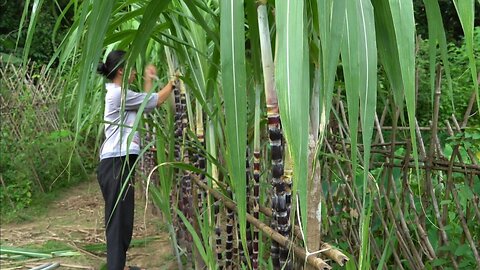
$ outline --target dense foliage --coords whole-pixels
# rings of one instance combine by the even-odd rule
[[[73,12],[68,12],[58,21],[62,10],[65,8],[69,1],[63,0],[57,1],[47,0],[41,7],[30,50],[29,58],[34,62],[41,64],[46,64],[51,58],[55,50],[64,37],[73,16]],[[23,50],[25,43],[29,21],[27,16],[22,29],[18,29],[25,9],[31,9],[34,1],[30,1],[29,7],[25,7],[26,1],[3,1],[0,4],[0,54],[14,55],[20,57],[23,55]]]
[[[459,119],[463,119],[463,115],[468,105],[473,89],[473,84],[472,79],[469,73],[468,58],[466,51],[465,43],[461,43],[457,46],[454,42],[448,43],[448,59],[451,68],[452,86],[452,94],[448,87],[448,82],[443,69],[442,75],[442,83],[441,87],[442,91],[439,119],[446,119],[453,114]],[[430,90],[429,77],[429,57],[428,53],[429,43],[428,39],[420,41],[419,47],[420,47],[417,58],[418,82],[417,109],[423,113],[416,115],[421,126],[428,126],[429,122],[432,118],[432,94]],[[475,46],[474,50],[477,67],[480,67],[480,46]],[[474,34],[474,44],[480,44],[480,27],[476,27]],[[479,125],[480,121],[480,115],[476,114],[471,120],[471,124],[475,125]],[[440,57],[437,57],[437,62],[442,63]]]
[[[449,0],[439,0],[438,2],[441,11],[446,34],[449,41],[456,44],[461,44],[462,38],[464,34],[462,28],[461,24],[456,11],[453,1]],[[428,36],[427,19],[423,0],[413,0],[414,7],[416,24],[416,28],[417,34],[423,38],[427,38]],[[475,25],[480,25],[480,3],[476,2],[475,5]]]
[[[1,112],[0,147],[1,207],[2,218],[10,219],[39,199],[47,193],[55,192],[60,189],[89,178],[88,174],[91,172],[94,158],[91,152],[94,145],[84,144],[75,146],[73,140],[74,134],[71,127],[65,118],[59,116],[61,104],[59,102],[63,89],[56,77],[48,76],[44,69],[37,71],[33,69],[26,70],[17,65],[8,63],[5,59],[0,59],[0,66],[2,76],[0,80]],[[24,77],[19,79],[15,76]]]

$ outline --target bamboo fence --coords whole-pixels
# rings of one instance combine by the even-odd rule
[[[57,131],[61,129],[61,123],[58,106],[59,98],[58,94],[63,87],[64,82],[57,79],[56,75],[48,71],[45,66],[37,70],[30,64],[26,65],[27,68],[16,65],[8,61],[4,62],[0,58],[0,88],[3,92],[0,96],[0,113],[1,131],[7,131],[14,140],[21,142],[43,132]],[[45,192],[45,189],[41,183],[38,173],[30,156],[26,155],[26,164],[31,170],[34,176],[34,179],[41,192]],[[19,147],[24,147],[20,143]]]

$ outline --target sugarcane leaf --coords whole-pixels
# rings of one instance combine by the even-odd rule
[[[341,44],[344,33],[345,18],[346,14],[345,8],[346,0],[338,0],[334,1],[330,0],[317,0],[318,26],[320,34],[320,42],[321,52],[319,62],[323,71],[321,77],[320,100],[320,138],[323,138],[327,124],[328,124],[331,107],[334,88],[335,76],[339,59]]]
[[[198,24],[199,24],[213,41],[218,45],[219,43],[218,35],[211,29],[210,28],[204,18],[204,15],[201,14],[197,7],[192,0],[184,0],[185,3]]]
[[[250,61],[253,71],[253,77],[256,82],[261,81],[261,65],[260,46],[258,24],[258,20],[256,2],[254,1],[247,1],[246,4],[247,11],[248,29],[248,35],[250,46],[250,53],[251,57],[249,59],[249,63]]]
[[[24,4],[24,10],[23,10],[19,25],[19,33],[17,39],[15,48],[16,47],[17,49],[20,40],[22,36],[22,32],[26,17],[27,17],[28,13],[28,9],[30,5],[30,0],[26,0]]]
[[[309,125],[309,74],[308,43],[305,35],[304,10],[304,1],[292,0],[276,0],[277,54],[275,70],[275,83],[278,95],[279,107],[282,125],[287,143],[294,162],[293,185],[292,197],[295,198],[298,192],[300,204],[300,213],[307,213],[307,188],[308,156],[307,152]],[[302,214],[302,227],[306,232],[306,226],[307,216]]]
[[[378,265],[377,270],[380,270],[385,268],[390,257],[392,253],[391,247],[395,246],[397,240],[393,226],[392,225],[388,233],[388,237],[386,243],[385,242],[385,247],[379,262]]]
[[[399,110],[403,110],[404,92],[404,83],[402,77],[401,69],[399,61],[399,55],[397,43],[398,43],[397,38],[395,34],[392,16],[389,3],[388,1],[376,0],[372,0],[375,16],[376,37],[380,61],[385,71],[389,83],[392,90],[395,103],[399,105]]]
[[[226,158],[229,170],[229,176],[234,196],[235,201],[238,207],[238,215],[240,227],[240,233],[243,245],[246,246],[246,201],[245,172],[246,134],[247,134],[246,115],[246,83],[245,50],[244,17],[244,13],[243,0],[226,0],[220,2],[221,23],[220,32],[220,53],[221,63],[222,85],[224,96],[226,124],[225,134],[226,138]]]
[[[76,122],[76,128],[77,132],[80,131],[81,125],[82,113],[84,106],[85,98],[88,87],[91,83],[91,76],[95,73],[98,60],[102,51],[103,44],[103,40],[111,14],[112,9],[115,1],[111,0],[107,0],[103,1],[94,1],[92,5],[92,10],[86,22],[87,30],[85,45],[85,49],[82,55],[77,98],[77,105],[75,118]],[[87,9],[85,5],[83,11]],[[77,137],[75,136],[75,142]]]
[[[150,40],[151,35],[157,24],[157,21],[160,15],[167,7],[171,0],[167,0],[161,1],[151,0],[147,5],[141,21],[133,41],[131,48],[127,57],[127,61],[126,70],[130,71],[135,61],[142,51],[144,51],[148,41]],[[130,72],[126,72],[127,76]]]
[[[18,248],[14,247],[0,246],[0,254],[11,254],[22,255],[27,257],[40,258],[51,258],[54,257],[50,254],[30,249]]]
[[[36,22],[38,20],[38,16],[41,10],[44,0],[34,0],[32,7],[30,19],[24,47],[23,58],[23,64],[26,65],[28,61],[29,57],[29,53],[34,33],[35,32]],[[22,28],[24,18],[22,14],[22,19],[20,24],[20,28]],[[29,5],[24,6],[27,8],[28,6]],[[18,41],[17,39],[17,43],[18,45]],[[25,11],[24,14],[25,16]],[[20,39],[20,34],[19,37]]]
[[[475,5],[474,0],[454,0],[454,4],[462,26],[464,32],[464,36],[465,40],[467,53],[469,60],[469,66],[476,95],[476,99],[478,108],[480,109],[480,98],[478,86],[477,76],[476,61],[473,48],[474,44],[474,33]]]
[[[416,98],[415,87],[415,27],[413,5],[412,0],[389,0],[391,15],[392,13],[393,29],[397,41],[398,59],[404,87],[404,93],[410,129],[410,135],[412,146],[412,152],[415,162],[418,174],[418,155],[415,128],[415,102]]]
[[[352,17],[352,19],[347,19],[345,26],[345,38],[342,43],[341,55],[345,84],[347,102],[348,116],[348,122],[350,134],[352,170],[353,172],[352,178],[356,177],[356,169],[358,164],[357,153],[358,124],[359,122],[359,106],[360,92],[358,88],[360,84],[360,77],[363,75],[356,71],[360,70],[359,65],[360,65],[358,57],[356,53],[358,46],[359,38],[356,33],[357,33],[356,29],[351,25],[356,23],[353,18],[353,16],[349,14],[351,11],[350,8],[347,12],[348,18]]]
[[[362,200],[363,198],[363,205],[360,222],[361,249],[359,263],[361,270],[363,264],[367,263],[368,259],[368,235],[364,233],[369,230],[369,222],[367,201],[367,194],[369,169],[370,149],[375,115],[377,86],[376,73],[377,75],[377,54],[373,8],[370,1],[364,0],[347,2],[345,32],[345,36],[342,48],[342,56],[347,94],[347,98],[349,103],[348,108],[353,110],[353,114],[358,113],[355,107],[359,104],[359,108],[358,112],[362,127],[362,139],[364,146],[364,167]],[[357,124],[357,115],[352,115],[350,126]],[[351,178],[355,179],[355,171]],[[352,140],[352,145],[356,144],[353,140],[356,136]],[[356,151],[352,146],[352,152]],[[351,134],[357,131],[352,130]]]
[[[208,258],[204,247],[200,238],[190,222],[189,221],[179,209],[177,207],[176,212],[176,214],[181,218],[183,223],[186,227],[188,231],[191,235],[193,239],[193,241],[197,250],[200,254],[202,259],[205,263],[208,263]]]
[[[145,5],[141,7],[124,13],[120,16],[117,16],[117,18],[115,18],[109,23],[108,34],[112,34],[119,29],[120,26],[137,17],[140,17],[145,11]]]
[[[450,70],[450,64],[448,58],[448,51],[444,26],[439,5],[438,0],[424,0],[427,18],[428,27],[429,43],[429,58],[430,64],[429,68],[430,74],[431,100],[432,108],[434,103],[433,99],[435,88],[435,77],[437,49],[437,43],[438,43],[441,55],[442,62],[447,80],[448,90],[447,92],[451,101],[452,108],[455,108],[453,100],[453,91],[452,80]]]
[[[57,33],[60,28],[62,22],[65,18],[65,15],[69,10],[73,4],[74,3],[73,1],[69,1],[68,3],[58,16],[54,26],[51,38],[52,44],[55,44],[56,42]],[[28,7],[28,4],[27,5]]]

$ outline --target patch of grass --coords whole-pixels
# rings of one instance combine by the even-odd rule
[[[18,224],[27,222],[31,222],[40,218],[46,217],[51,205],[56,201],[70,195],[69,190],[73,190],[86,181],[93,181],[94,175],[90,175],[89,180],[78,181],[73,184],[74,185],[61,187],[57,189],[52,190],[46,193],[35,192],[31,199],[31,203],[26,207],[20,210],[18,209],[13,209],[9,211],[3,211],[0,220],[1,224],[5,224],[14,223]]]
[[[44,253],[47,253],[55,251],[64,250],[72,250],[72,247],[65,243],[60,241],[54,240],[49,240],[44,243],[45,244],[40,245],[36,244],[29,244],[21,247],[24,248],[29,249],[40,250]]]

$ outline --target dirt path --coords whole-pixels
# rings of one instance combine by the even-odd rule
[[[104,211],[103,200],[97,182],[92,179],[70,189],[50,205],[46,214],[33,217],[31,221],[19,224],[2,224],[0,233],[2,246],[23,247],[38,249],[67,249],[79,251],[82,255],[41,260],[16,261],[20,264],[15,265],[11,260],[0,260],[0,269],[29,269],[33,266],[51,262],[61,262],[61,267],[56,269],[100,269],[106,260],[105,251],[86,251],[88,246],[93,244],[101,247],[105,242],[103,220]],[[127,264],[143,267],[149,269],[175,269],[175,262],[172,253],[168,235],[159,217],[153,215],[149,207],[145,213],[145,202],[141,199],[139,189],[136,189],[136,206],[133,241],[135,245],[129,249],[127,256]]]

